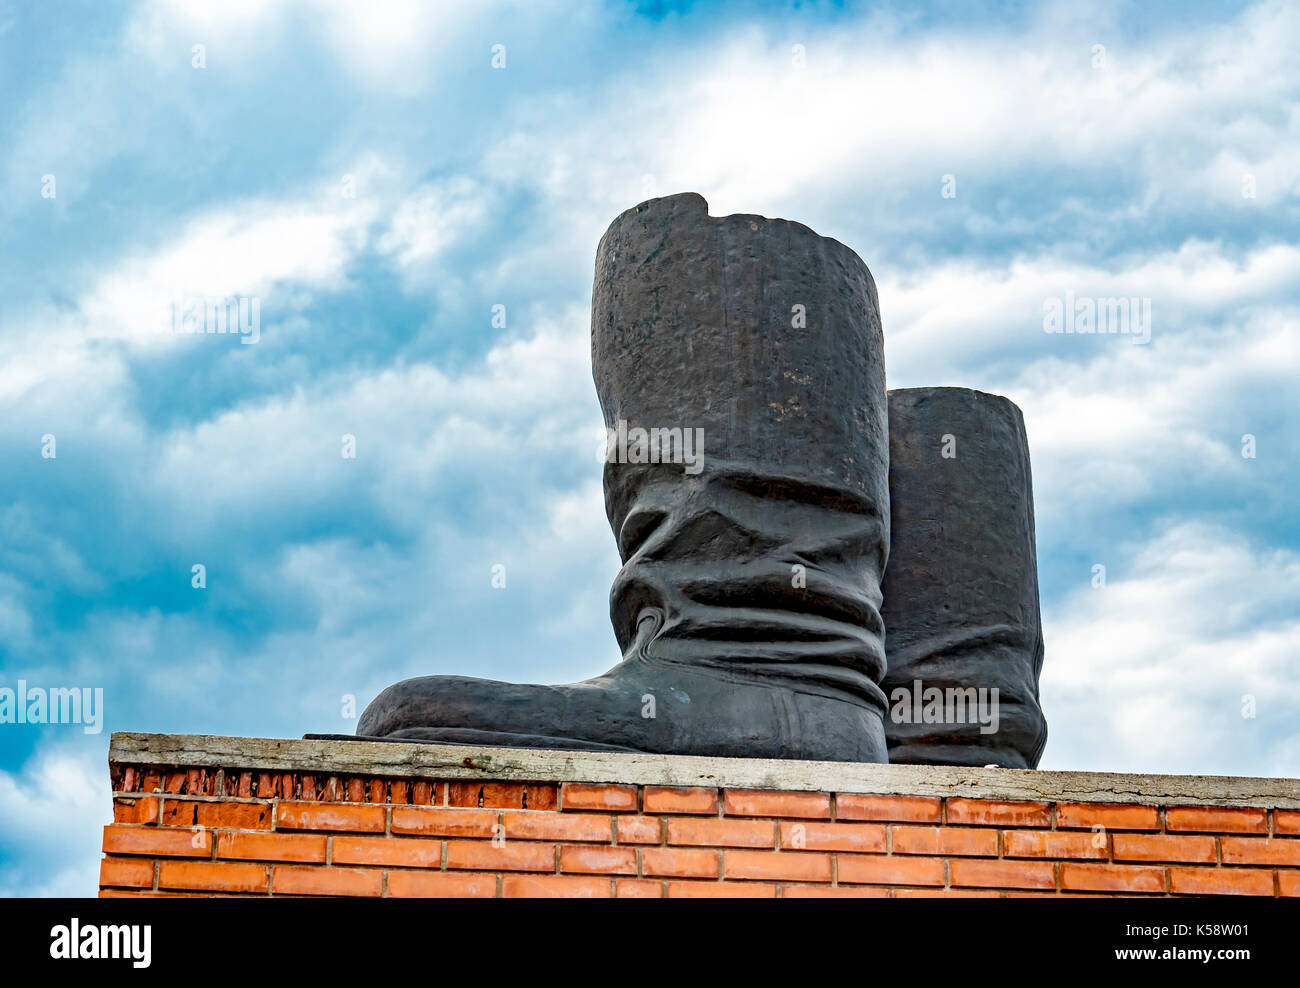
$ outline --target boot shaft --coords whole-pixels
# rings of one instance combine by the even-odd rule
[[[882,337],[876,289],[868,268],[852,250],[795,222],[748,215],[709,217],[705,200],[693,193],[644,202],[617,217],[601,240],[596,259],[592,317],[593,374],[607,427],[702,429],[707,469],[748,471],[769,478],[787,476],[860,498],[866,510],[887,513],[888,427]],[[625,504],[608,504],[612,515],[622,515]]]
[[[649,659],[717,667],[816,692],[846,693],[877,705],[884,658],[879,583],[889,550],[888,432],[882,337],[875,286],[866,265],[848,248],[797,223],[746,215],[711,218],[703,198],[690,193],[649,201],[619,215],[599,243],[593,292],[592,371],[613,446],[604,468],[606,507],[624,565],[611,592],[611,618],[625,653],[648,621],[656,626],[645,649]],[[654,430],[662,437],[697,436],[698,470],[693,472],[662,449],[625,449],[629,436],[644,445]]]
[[[962,388],[916,388],[889,392],[891,448],[891,556],[885,572],[883,615],[887,630],[888,672],[882,685],[892,707],[885,724],[893,761],[1031,767],[1037,764],[1047,732],[1037,696],[1043,653],[1036,565],[1032,486],[1027,440],[1021,411],[1006,398]],[[926,690],[942,690],[948,717],[950,689],[965,706],[973,697],[981,707],[996,703],[981,725],[968,709],[962,722],[917,723],[917,713],[926,706]]]

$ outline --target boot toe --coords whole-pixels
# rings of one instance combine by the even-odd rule
[[[385,689],[367,707],[357,724],[357,735],[371,737],[386,737],[419,729],[438,728],[484,729],[482,720],[504,709],[502,702],[509,694],[525,688],[514,684],[459,676],[427,676],[404,680]]]
[[[632,700],[615,689],[603,688],[595,681],[564,686],[517,684],[458,676],[429,676],[404,680],[386,689],[371,702],[359,720],[356,734],[364,737],[435,741],[453,743],[606,750],[639,750],[620,743],[618,725],[634,711]]]

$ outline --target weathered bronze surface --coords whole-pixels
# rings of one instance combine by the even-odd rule
[[[1036,564],[1033,504],[1028,446],[1021,411],[1005,398],[963,388],[916,388],[889,392],[890,435],[891,555],[885,575],[883,612],[887,631],[888,672],[882,685],[891,702],[886,727],[891,762],[980,765],[1024,768],[1036,766],[1046,740],[1046,724],[1038,700],[1038,682],[1043,656]],[[943,719],[927,722],[937,699],[942,705]]]

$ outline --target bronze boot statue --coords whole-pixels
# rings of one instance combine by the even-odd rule
[[[703,197],[685,194],[648,201],[618,216],[599,244],[593,293],[592,346],[594,377],[611,440],[603,475],[607,513],[624,563],[611,591],[611,616],[623,659],[605,675],[567,686],[517,685],[456,676],[432,676],[403,681],[382,692],[362,714],[357,735],[397,739],[705,755],[885,762],[884,631],[879,607],[889,542],[888,429],[882,339],[876,290],[867,267],[850,249],[795,222],[744,215],[710,218]]]
[[[1039,703],[1038,682],[1043,656],[1036,565],[1033,502],[1028,448],[1021,410],[1005,398],[962,388],[915,388],[889,392],[891,523],[891,554],[885,575],[883,612],[888,634],[888,673],[882,685],[891,703],[886,723],[890,762],[1036,768],[1047,735],[1046,723]]]

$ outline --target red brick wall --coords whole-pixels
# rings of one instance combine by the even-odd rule
[[[113,766],[115,822],[104,830],[101,896],[290,895],[512,897],[542,896],[701,897],[1199,895],[1300,896],[1300,810],[1048,802],[589,784],[320,777],[296,773]]]

